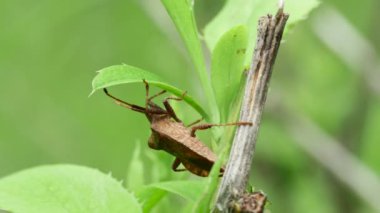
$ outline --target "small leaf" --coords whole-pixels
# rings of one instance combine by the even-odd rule
[[[145,180],[145,174],[144,163],[141,158],[141,145],[140,141],[135,142],[136,146],[134,149],[131,160],[130,161],[129,168],[126,177],[126,182],[125,180],[126,186],[127,188],[132,191],[136,191],[141,188],[144,184]]]
[[[92,84],[93,89],[92,94],[97,90],[108,87],[122,84],[133,83],[141,83],[144,78],[150,85],[154,85],[163,89],[181,98],[185,91],[179,89],[169,84],[164,81],[158,76],[154,74],[136,67],[131,66],[127,65],[115,65],[103,69],[99,71],[97,76],[93,79]],[[184,101],[188,103],[191,106],[207,120],[209,117],[200,105],[190,96],[186,94],[184,97]]]
[[[154,166],[150,168],[143,171],[143,175],[145,176],[145,180],[148,176],[149,182],[158,182],[164,179],[168,179],[168,175],[171,174],[171,171],[167,169],[169,164],[168,160],[172,161],[172,157],[164,153],[159,153],[153,152],[144,148],[139,159],[144,158],[148,158],[149,160],[148,164],[150,163],[154,163]],[[143,208],[143,212],[151,212],[151,209],[155,207],[157,203],[161,201],[161,200],[167,193],[167,192],[157,188],[148,188],[151,190],[144,190],[148,187],[145,185],[140,187],[133,192],[136,192],[136,197],[142,202]],[[162,209],[163,205],[159,205],[158,209]],[[133,175],[134,173],[130,174]]]
[[[203,181],[197,181],[187,180],[183,181],[179,180],[180,181],[174,181],[160,182],[149,185],[144,187],[145,188],[138,193],[139,194],[145,192],[143,191],[148,191],[152,189],[158,189],[175,194],[176,194],[184,198],[189,201],[193,202],[197,200],[202,193],[205,186],[207,182],[202,180]],[[144,199],[144,197],[137,196],[140,197],[138,198]]]
[[[204,59],[201,43],[199,38],[198,31],[194,15],[193,6],[194,0],[161,0],[171,18],[180,34],[186,46],[202,84],[203,89],[206,97],[209,102],[209,106],[212,113],[212,122],[219,122],[218,113],[218,109],[216,106],[216,101],[213,92],[210,79],[207,71]]]
[[[149,187],[153,187],[161,189],[171,193],[176,194],[186,199],[186,200],[194,202],[201,194],[206,184],[206,181],[193,181],[188,180],[184,181],[175,181],[161,182],[150,185]]]
[[[193,11],[193,7],[192,3],[188,0],[161,0],[171,18],[180,34],[186,46],[195,65],[198,72],[205,72],[205,64],[200,40],[199,40],[197,27]]]
[[[242,24],[246,25],[255,7],[254,7],[260,0],[256,1],[248,0],[227,0],[224,6],[220,12],[207,24],[204,30],[204,35],[206,43],[210,50],[213,50],[220,39],[224,33],[226,33],[230,29],[235,26],[242,25]],[[267,13],[259,14],[260,15],[264,15]],[[249,29],[252,28],[248,25]]]
[[[175,194],[180,196],[186,199],[187,201],[194,202],[201,196],[203,191],[206,186],[206,181],[191,181],[187,180],[185,181],[171,181],[155,183],[145,187],[137,193],[137,196],[144,204],[144,212],[146,212],[145,210],[150,210],[151,207],[157,204],[160,200],[167,192]]]
[[[221,114],[221,122],[226,122],[226,119],[230,111],[230,107],[238,92],[239,87],[244,69],[244,65],[245,53],[248,41],[247,28],[241,25],[231,29],[222,36],[212,54],[212,67],[211,78],[214,91]]]
[[[151,212],[151,209],[156,206],[167,193],[168,192],[161,189],[152,187],[144,187],[136,193],[136,195],[141,202],[142,200],[143,208],[143,212],[146,213]]]
[[[124,189],[119,181],[118,182],[109,175],[105,175],[97,170],[80,166],[68,165],[55,165],[53,166],[42,166],[22,171],[4,178],[0,179],[0,209],[16,212],[40,213],[41,212],[138,212],[142,212],[141,207],[133,195]]]
[[[257,25],[259,17],[264,16],[269,13],[275,14],[277,8],[278,0],[228,0],[223,8],[215,18],[206,26],[204,31],[206,44],[210,50],[214,49],[218,40],[222,37],[223,34],[233,27],[242,24],[247,26],[249,30],[249,44],[247,49],[246,62],[250,62],[253,52],[254,45],[256,40],[257,29]],[[287,26],[287,28],[291,25],[305,18],[310,11],[320,4],[317,0],[286,0],[284,12],[291,14],[290,15]]]

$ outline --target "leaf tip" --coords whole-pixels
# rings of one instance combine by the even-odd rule
[[[96,78],[96,75],[92,82],[92,90],[88,96],[89,97],[93,95],[99,88],[97,87],[95,82]]]
[[[88,99],[90,97],[94,94],[96,90],[94,88],[88,96]]]

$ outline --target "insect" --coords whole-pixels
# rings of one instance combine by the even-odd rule
[[[217,158],[213,152],[199,140],[195,136],[196,131],[208,129],[214,126],[245,125],[251,125],[251,122],[241,122],[222,124],[201,124],[197,125],[202,119],[196,121],[187,126],[185,126],[181,120],[177,116],[169,103],[169,100],[181,101],[186,94],[186,92],[180,97],[168,97],[163,100],[164,109],[152,102],[153,99],[165,93],[165,89],[149,98],[149,84],[144,79],[143,81],[145,85],[146,93],[145,107],[143,107],[126,102],[115,97],[108,92],[106,88],[104,88],[105,94],[114,100],[119,105],[137,112],[145,114],[150,123],[151,135],[148,141],[148,146],[153,149],[158,150],[163,150],[176,157],[172,165],[172,170],[176,172],[187,170],[196,175],[204,177],[208,176],[213,165]],[[220,176],[222,176],[224,172],[224,168],[220,168]],[[185,169],[178,169],[181,163]]]

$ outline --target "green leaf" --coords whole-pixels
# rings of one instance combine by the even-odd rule
[[[197,200],[202,193],[205,186],[207,182],[202,180],[203,181],[183,180],[185,181],[180,180],[178,181],[171,181],[161,182],[155,183],[145,187],[143,191],[149,190],[154,188],[169,192],[180,196],[184,198],[189,201],[193,202]]]
[[[194,202],[201,196],[203,191],[206,186],[207,181],[193,181],[188,180],[184,181],[171,181],[155,183],[145,187],[135,195],[144,203],[144,212],[149,212],[150,209],[159,202],[161,198],[167,194],[167,192],[175,194],[180,196],[184,198],[190,202]]]
[[[248,41],[248,36],[247,27],[241,25],[231,29],[222,36],[212,54],[212,70],[211,75],[212,83],[221,115],[221,122],[226,122],[230,109],[232,103],[238,93],[238,91],[244,69],[244,62],[246,49]]]
[[[206,69],[203,52],[202,51],[201,43],[199,37],[193,9],[193,0],[161,0],[167,11],[173,21],[183,40],[186,46],[202,84],[203,89],[205,93],[206,97],[209,102],[209,106],[212,113],[212,122],[219,122],[218,113],[218,109],[216,106],[216,101],[213,92],[209,76]]]
[[[129,168],[126,177],[126,188],[127,188],[132,191],[136,191],[142,187],[144,187],[143,186],[145,182],[145,178],[146,172],[144,168],[144,163],[141,158],[141,145],[140,141],[137,141],[133,153],[132,158],[130,161]]]
[[[92,94],[97,90],[108,87],[122,84],[133,83],[141,83],[144,78],[150,85],[154,85],[163,89],[181,98],[185,91],[179,89],[167,83],[158,76],[154,74],[139,68],[127,65],[115,65],[103,69],[99,71],[97,76],[93,79],[92,84],[93,89]],[[191,106],[207,120],[210,119],[208,115],[198,103],[190,96],[186,94],[184,97],[184,101],[188,103]]]
[[[144,187],[141,190],[136,192],[136,195],[139,200],[142,201],[143,207],[143,212],[146,213],[151,212],[151,209],[156,206],[167,193],[168,192],[161,189],[152,187]]]
[[[249,64],[252,57],[254,45],[256,40],[257,29],[257,25],[259,17],[264,16],[269,13],[275,14],[277,9],[278,0],[228,0],[223,8],[219,13],[205,28],[204,33],[206,44],[211,51],[215,48],[217,42],[222,36],[226,32],[233,27],[239,25],[246,25],[249,30],[249,44],[247,49],[246,64]],[[287,26],[287,28],[291,25],[305,18],[311,10],[318,6],[319,2],[316,0],[285,0],[285,12],[290,14]]]
[[[52,166],[43,166],[25,170],[1,179],[0,180],[0,209],[16,212],[40,213],[41,212],[137,212],[142,212],[141,207],[133,195],[132,195],[122,187],[121,183],[112,178],[110,175],[106,175],[97,170],[81,166],[67,165],[56,165]]]

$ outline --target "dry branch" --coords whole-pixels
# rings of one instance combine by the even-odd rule
[[[255,47],[252,65],[248,73],[247,78],[244,97],[240,114],[240,120],[245,121],[250,121],[254,124],[251,126],[241,126],[237,128],[234,139],[228,163],[218,193],[215,211],[226,212],[232,211],[231,204],[239,198],[245,191],[249,176],[253,157],[254,156],[256,141],[262,113],[264,106],[269,83],[273,67],[281,40],[283,31],[289,15],[283,13],[283,9],[281,6],[275,17],[268,15],[260,18],[258,28],[257,42]]]

